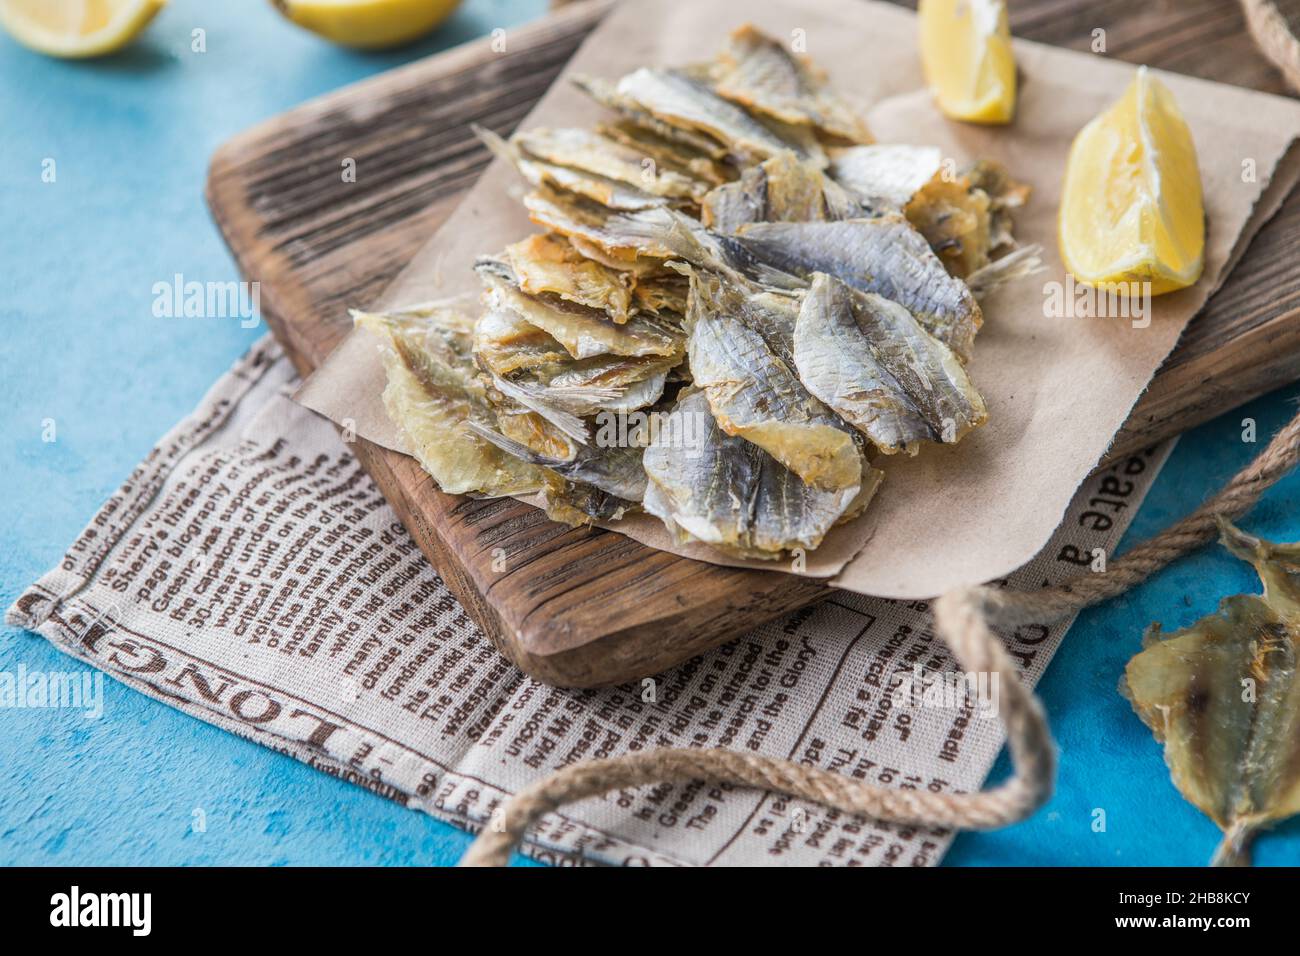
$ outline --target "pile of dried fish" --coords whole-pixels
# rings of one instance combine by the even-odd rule
[[[765,558],[818,546],[831,527],[863,511],[881,480],[875,457],[958,440],[988,418],[984,403],[964,370],[983,318],[976,294],[1024,268],[1031,254],[1012,248],[1010,212],[1028,192],[993,163],[949,171],[936,148],[876,144],[855,111],[828,89],[820,71],[753,27],[742,27],[714,61],[681,69],[639,68],[615,81],[578,76],[577,85],[613,113],[594,129],[531,129],[506,140],[480,129],[491,150],[511,163],[530,188],[523,200],[532,220],[546,230],[477,261],[484,310],[477,318],[434,306],[355,318],[386,341],[386,404],[422,464],[445,492],[491,496],[541,493],[550,516],[573,523],[614,520],[637,507],[660,518],[679,541],[700,541],[729,554]]]

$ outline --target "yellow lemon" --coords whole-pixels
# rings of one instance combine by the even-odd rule
[[[335,43],[362,49],[377,49],[391,47],[414,41],[433,30],[447,18],[459,4],[461,0],[272,0],[277,9],[293,22]]]
[[[0,0],[0,22],[13,37],[28,47],[49,55],[66,58],[87,58],[115,52],[135,38],[165,4],[166,0]]]
[[[1065,265],[1078,281],[1109,287],[1150,281],[1153,296],[1195,284],[1203,269],[1205,228],[1201,181],[1192,135],[1173,97],[1165,85],[1142,67],[1120,100],[1091,121],[1076,136],[1068,158],[1058,223],[1060,248]]]
[[[922,64],[927,82],[941,111],[953,119],[983,123],[1007,123],[1014,114],[1016,94],[1016,70],[1005,3],[1001,0],[920,0],[918,10]]]

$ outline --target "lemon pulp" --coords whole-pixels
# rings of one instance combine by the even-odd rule
[[[1058,221],[1060,249],[1067,269],[1078,281],[1110,287],[1150,281],[1153,296],[1195,284],[1203,269],[1205,228],[1201,180],[1192,135],[1169,89],[1143,67],[1120,99],[1078,132],[1069,154]]]
[[[134,39],[165,4],[165,0],[0,0],[0,22],[11,35],[26,46],[49,55],[67,58],[93,57],[117,51]]]
[[[1016,94],[1016,72],[1005,3],[1001,0],[921,0],[918,9],[922,63],[927,82],[938,105],[944,114],[955,119],[984,123],[1008,123],[1014,114]]]

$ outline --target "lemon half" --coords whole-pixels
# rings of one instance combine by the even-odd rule
[[[1074,139],[1068,159],[1058,220],[1060,249],[1066,268],[1079,281],[1107,287],[1150,281],[1153,296],[1183,288],[1198,281],[1204,265],[1205,222],[1201,181],[1193,137],[1173,97],[1165,85],[1142,66],[1121,99],[1086,125]]]
[[[1014,114],[1016,95],[1016,70],[1005,3],[1001,0],[921,0],[918,9],[922,63],[927,83],[941,111],[950,118],[981,123],[1007,123]]]
[[[293,22],[335,43],[362,49],[381,49],[411,42],[427,34],[443,22],[459,6],[460,0],[271,0],[281,13]]]
[[[28,47],[49,55],[65,58],[86,58],[112,53],[122,48],[137,36],[165,4],[166,0],[0,0],[0,22],[13,37]]]

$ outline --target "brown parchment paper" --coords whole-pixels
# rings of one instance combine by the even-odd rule
[[[522,126],[587,126],[606,114],[565,80],[573,71],[614,78],[642,64],[682,64],[712,56],[732,28],[749,21],[778,37],[800,40],[837,90],[862,109],[879,141],[937,145],[959,165],[978,157],[998,159],[1035,191],[1016,219],[1017,239],[1043,245],[1044,272],[1000,288],[983,301],[985,320],[969,370],[989,406],[989,423],[952,448],[923,448],[919,456],[884,458],[885,484],[864,517],[833,530],[821,547],[800,561],[777,564],[734,560],[703,546],[676,546],[658,520],[641,514],[610,527],[652,547],[715,563],[772,567],[825,579],[839,587],[881,597],[922,598],[1003,576],[1037,554],[1057,527],[1075,490],[1095,465],[1187,323],[1221,281],[1256,229],[1272,214],[1300,175],[1290,147],[1300,132],[1300,105],[1287,99],[1161,72],[1185,113],[1197,143],[1208,223],[1205,276],[1194,288],[1153,300],[1149,324],[1138,329],[1128,318],[1051,318],[1045,310],[1048,283],[1065,283],[1055,237],[1056,212],[1066,157],[1075,132],[1120,94],[1134,76],[1134,65],[1017,40],[1021,82],[1016,119],[1009,127],[983,127],[950,122],[938,114],[922,84],[913,13],[883,3],[815,0],[737,4],[716,0],[620,4],[589,37]],[[478,292],[472,260],[535,231],[518,201],[524,189],[510,167],[496,161],[377,305],[394,306]],[[355,331],[299,391],[298,401],[375,442],[403,451],[402,439],[383,411],[381,396],[385,378],[374,339]]]

